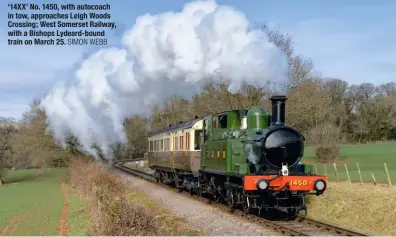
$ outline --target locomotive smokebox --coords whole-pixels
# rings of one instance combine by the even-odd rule
[[[275,95],[270,98],[271,102],[272,111],[271,122],[271,126],[276,125],[284,125],[285,123],[285,108],[287,97],[283,95]]]

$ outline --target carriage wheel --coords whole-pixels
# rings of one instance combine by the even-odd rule
[[[159,171],[157,170],[156,169],[154,175],[157,183],[161,183],[161,175]]]

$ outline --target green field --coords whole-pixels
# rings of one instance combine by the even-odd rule
[[[38,170],[22,170],[10,172],[5,179],[6,185],[0,187],[0,229],[1,235],[29,235],[33,236],[44,235],[59,235],[61,227],[70,235],[86,235],[85,212],[85,203],[79,199],[72,193],[71,188],[65,185],[66,192],[62,193],[61,183],[65,181],[67,173],[67,169],[49,169],[40,171]],[[63,210],[66,213],[65,224],[61,224],[60,218]],[[67,192],[67,205],[63,202]]]
[[[347,164],[348,171],[352,182],[359,182],[359,176],[356,163],[358,163],[361,171],[364,182],[372,182],[371,174],[373,172],[378,183],[386,183],[387,181],[384,165],[386,163],[393,183],[396,183],[396,143],[380,143],[378,144],[370,144],[348,145],[341,145],[341,157],[337,164],[337,168],[339,173],[340,181],[347,181],[347,177],[344,164]],[[324,174],[324,164],[315,163],[314,147],[310,147],[306,148],[304,157],[302,161],[305,163],[316,164],[317,170],[319,174]],[[336,178],[333,165],[327,163],[326,167],[329,180],[336,180]]]

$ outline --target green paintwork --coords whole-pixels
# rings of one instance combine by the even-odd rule
[[[240,136],[246,133],[246,131],[240,130],[242,117],[246,116],[247,112],[246,110],[235,110],[212,115],[214,116],[208,116],[204,118],[204,131],[201,137],[201,161],[201,168],[211,170],[244,174],[248,172],[246,158],[244,151],[243,145],[239,137]],[[228,117],[222,125],[218,120],[224,116]],[[234,132],[238,134],[238,138],[234,136]]]
[[[245,151],[245,145],[251,145],[253,153],[260,156],[261,148],[260,142],[264,137],[269,126],[269,117],[267,111],[262,107],[254,107],[249,110],[234,110],[220,113],[204,117],[204,128],[201,137],[201,169],[228,173],[232,173],[244,175],[249,173],[247,157]],[[244,130],[241,129],[241,119],[246,116],[248,127]],[[305,172],[310,173],[313,168],[305,166]]]
[[[248,129],[251,130],[258,130],[263,129],[268,127],[268,114],[266,110],[262,107],[252,107],[247,114],[248,122]]]

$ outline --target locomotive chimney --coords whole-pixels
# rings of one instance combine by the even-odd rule
[[[280,95],[275,95],[270,98],[272,106],[272,112],[271,121],[271,125],[284,125],[285,123],[285,105],[287,98],[286,96]]]

